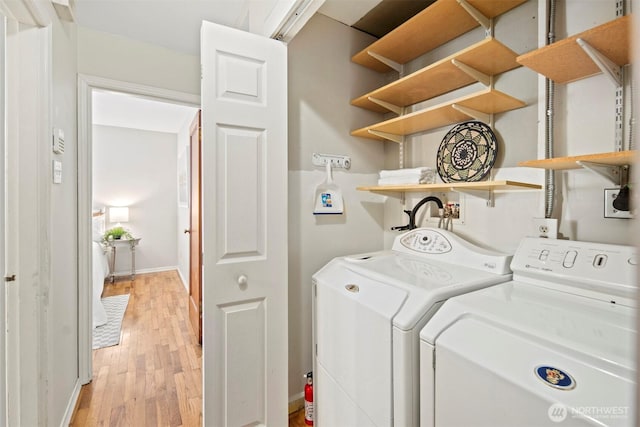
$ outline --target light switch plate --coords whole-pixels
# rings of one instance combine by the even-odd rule
[[[56,184],[61,184],[62,182],[62,162],[57,160],[53,160],[53,183]]]

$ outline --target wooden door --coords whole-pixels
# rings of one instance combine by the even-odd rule
[[[253,425],[278,427],[287,425],[288,388],[287,261],[287,53],[285,45],[277,41],[204,21],[201,32],[202,101],[203,305],[204,425],[221,426]]]
[[[201,141],[201,114],[199,111],[191,125],[190,130],[190,221],[189,235],[190,237],[189,262],[189,316],[192,327],[199,343],[202,343],[202,268],[201,225],[201,165],[200,161]]]

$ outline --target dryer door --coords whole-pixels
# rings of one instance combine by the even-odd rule
[[[315,381],[317,426],[324,427],[343,425],[349,420],[359,426],[392,426],[393,421],[392,352],[392,320],[407,296],[404,291],[363,277],[344,269],[330,269],[317,277],[316,300],[317,370]]]
[[[562,348],[563,343],[554,342],[499,324],[472,317],[463,317],[448,328],[436,339],[435,364],[435,425],[443,427],[469,425],[478,427],[521,426],[571,426],[633,426],[634,373],[597,357],[597,350],[585,352],[577,348]]]

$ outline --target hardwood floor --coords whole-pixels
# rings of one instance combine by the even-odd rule
[[[127,293],[131,295],[123,321],[120,345],[93,350],[93,381],[82,388],[70,426],[201,426],[202,388],[201,372],[202,356],[201,346],[197,343],[188,321],[188,295],[176,272],[171,271],[158,273],[138,275],[134,281],[123,281],[105,285],[103,297]]]
[[[305,422],[304,413],[304,409],[302,409],[289,415],[289,427],[308,427],[306,423]]]
[[[123,321],[120,345],[93,350],[93,381],[82,387],[70,426],[75,427],[91,426],[134,427],[176,426],[196,427],[201,425],[202,391],[201,367],[202,363],[202,348],[197,343],[188,319],[188,295],[176,272],[167,272],[138,275],[134,281],[119,281],[112,285],[106,283],[103,297],[128,293],[130,297]],[[303,410],[289,415],[289,427],[306,427]]]

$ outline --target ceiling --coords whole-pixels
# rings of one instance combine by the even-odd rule
[[[220,24],[245,30],[247,9],[252,2],[261,1],[273,4],[273,0],[76,0],[76,23],[85,27],[164,47],[173,50],[199,56],[201,20],[206,20]],[[134,96],[105,92],[95,92],[93,108],[93,122],[98,124],[174,133],[181,129],[185,120],[191,120],[196,110],[192,108],[150,100]],[[365,32],[380,37],[436,0],[326,0],[318,11],[324,15]]]
[[[251,4],[257,1],[273,4],[275,0],[77,0],[75,15],[79,25],[100,31],[124,36],[128,38],[158,45],[174,50],[199,56],[200,44],[199,40],[201,21],[205,20],[232,27],[246,30],[247,11]],[[318,11],[323,14],[347,25],[379,37],[395,27],[435,0],[326,0]]]
[[[197,108],[146,99],[138,96],[106,91],[92,91],[92,124],[97,125],[103,125],[171,133],[177,134],[184,126],[190,124],[198,110]]]

